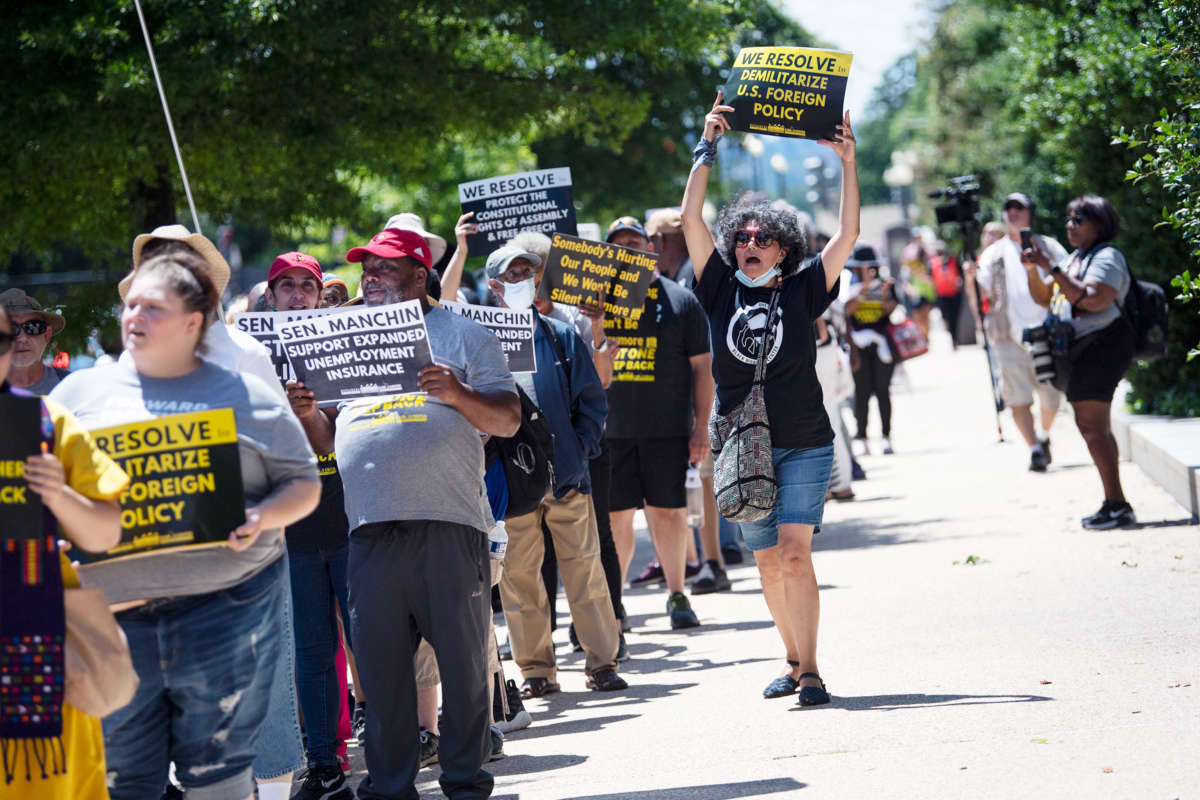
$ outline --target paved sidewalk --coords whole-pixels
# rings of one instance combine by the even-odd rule
[[[565,601],[559,596],[562,694],[529,703],[534,725],[506,739],[507,758],[492,764],[498,797],[511,799],[680,800],[755,797],[844,798],[875,797],[1196,797],[1200,792],[1200,533],[1183,510],[1134,465],[1122,463],[1122,479],[1143,527],[1125,532],[1085,532],[1078,520],[1100,505],[1099,481],[1067,412],[1052,430],[1054,463],[1045,476],[1027,472],[1028,452],[1006,417],[1006,443],[998,445],[981,349],[953,351],[940,339],[931,353],[906,365],[910,389],[895,394],[894,455],[861,458],[869,479],[855,484],[858,500],[826,508],[826,528],[814,544],[822,601],[821,670],[835,699],[832,706],[801,710],[791,699],[763,700],[759,692],[782,666],[782,651],[767,614],[753,565],[732,568],[733,592],[693,599],[705,626],[679,634],[669,630],[661,589],[632,590],[625,599],[635,626],[628,638],[633,660],[621,668],[632,688],[621,695],[601,695],[585,690],[581,658],[566,646]],[[422,796],[439,797],[436,768],[421,772]],[[650,551],[644,537],[632,575]]]

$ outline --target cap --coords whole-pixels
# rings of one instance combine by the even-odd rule
[[[447,244],[446,240],[442,237],[425,229],[423,221],[416,213],[404,212],[393,216],[386,222],[385,229],[410,230],[415,232],[425,239],[431,253],[431,264],[437,264],[446,252]]]
[[[323,288],[327,288],[334,285],[339,285],[344,289],[348,289],[348,287],[344,280],[334,274],[324,276],[323,281]]]
[[[485,266],[485,274],[488,279],[495,279],[506,270],[513,260],[520,258],[528,260],[535,269],[543,263],[540,257],[521,248],[510,245],[506,245],[494,251],[488,256]]]
[[[1014,192],[1006,196],[1003,205],[1003,209],[1014,203],[1024,208],[1032,210],[1034,206],[1033,201],[1026,194],[1019,192]]]
[[[854,248],[851,256],[846,262],[845,266],[850,267],[878,267],[880,264],[875,249],[869,245],[859,245]]]
[[[640,221],[631,216],[622,216],[613,221],[609,226],[606,237],[606,242],[612,242],[613,236],[622,231],[632,231],[648,240],[650,238]]]
[[[317,260],[312,256],[302,253],[293,251],[277,256],[270,266],[268,277],[268,283],[273,281],[284,272],[290,269],[303,269],[313,275],[320,284],[322,282],[323,276],[321,268]]]
[[[53,334],[61,332],[65,327],[65,318],[58,314],[46,311],[38,301],[17,287],[0,293],[0,304],[10,315],[19,314],[35,314],[48,324]]]
[[[367,245],[353,248],[346,253],[346,260],[350,262],[361,262],[368,253],[384,258],[413,257],[428,269],[433,264],[430,248],[425,239],[416,232],[411,230],[389,228],[376,234]]]
[[[645,228],[648,238],[660,234],[665,235],[680,234],[682,225],[680,209],[669,208],[655,210],[646,222]]]
[[[159,239],[179,241],[188,245],[200,255],[210,268],[209,275],[215,286],[219,298],[224,292],[230,278],[230,267],[220,252],[212,242],[200,233],[193,233],[181,225],[174,224],[158,227],[149,233],[139,235],[134,239],[132,249],[132,268],[130,273],[118,283],[119,295],[123,300],[133,280],[134,275],[141,264],[143,248],[152,240]]]

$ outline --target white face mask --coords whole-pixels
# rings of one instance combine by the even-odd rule
[[[535,282],[533,277],[517,283],[503,283],[503,302],[508,308],[516,310],[524,310],[530,307],[533,303],[535,288]]]

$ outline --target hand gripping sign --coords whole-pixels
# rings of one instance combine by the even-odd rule
[[[734,130],[797,138],[834,139],[843,116],[842,108],[852,59],[852,53],[794,47],[746,47],[738,53],[723,91],[723,102],[736,110],[726,116]]]

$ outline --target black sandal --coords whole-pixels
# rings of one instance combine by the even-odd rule
[[[791,695],[795,693],[799,685],[799,681],[787,675],[776,677],[763,691],[763,697],[767,699],[772,699]],[[800,665],[798,661],[787,660],[788,664],[793,667],[799,667]]]
[[[831,698],[822,679],[818,673],[806,672],[800,676],[801,681],[805,678],[816,678],[819,682],[821,686],[808,686],[800,687],[799,694],[799,704],[802,706],[813,706],[827,704],[831,702]]]

